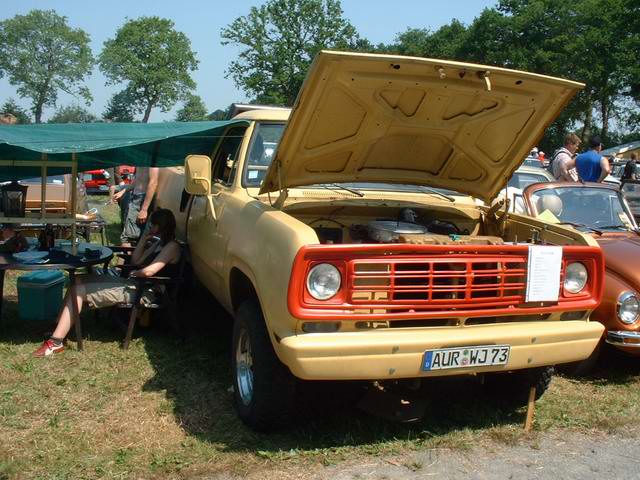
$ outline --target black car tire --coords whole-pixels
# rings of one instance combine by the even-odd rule
[[[295,397],[295,378],[286,366],[278,359],[272,346],[261,310],[257,302],[252,299],[242,303],[236,313],[233,331],[232,362],[234,385],[234,404],[240,419],[253,430],[264,432],[275,430],[290,424],[294,419]],[[246,357],[247,349],[249,350],[250,365],[247,365]],[[245,370],[250,367],[250,374]],[[251,385],[247,384],[251,377]]]

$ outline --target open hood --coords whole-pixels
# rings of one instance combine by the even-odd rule
[[[509,178],[569,100],[584,86],[580,83],[529,73],[467,63],[398,56],[323,51],[315,58],[300,92],[275,157],[262,184],[261,193],[310,184],[350,182],[380,182],[421,185],[447,188],[490,201],[506,184]]]

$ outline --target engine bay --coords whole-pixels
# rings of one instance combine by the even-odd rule
[[[441,210],[401,206],[382,208],[358,208],[350,206],[325,212],[323,207],[315,211],[298,212],[295,217],[312,227],[316,233],[321,244],[386,243],[396,243],[438,245],[496,245],[505,243],[499,236],[483,235],[482,220],[479,210],[473,208]]]

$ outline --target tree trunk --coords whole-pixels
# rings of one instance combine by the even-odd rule
[[[608,98],[606,97],[602,99],[601,105],[602,125],[601,138],[602,142],[606,142],[608,134],[608,126],[610,110],[609,105]]]
[[[592,107],[592,103],[590,99],[587,102],[587,107],[585,113],[585,117],[584,124],[581,135],[583,144],[587,144],[588,140],[591,135],[592,121],[593,114]]]
[[[42,115],[43,111],[43,104],[39,102],[35,105],[34,113],[35,119],[35,123],[38,124],[42,123],[41,120]]]
[[[142,122],[143,123],[148,123],[148,122],[152,108],[153,108],[153,103],[151,102],[149,102],[145,110],[144,115]]]

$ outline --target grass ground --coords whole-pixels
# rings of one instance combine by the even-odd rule
[[[403,424],[389,422],[346,407],[323,411],[281,433],[269,435],[254,434],[240,423],[233,412],[229,360],[230,321],[226,314],[203,292],[194,291],[186,309],[182,312],[188,324],[186,342],[179,341],[159,325],[140,331],[127,352],[119,349],[123,334],[89,312],[84,318],[85,352],[77,352],[72,341],[68,351],[49,359],[33,359],[30,355],[52,326],[46,322],[29,322],[18,319],[14,273],[10,273],[5,292],[5,308],[0,329],[0,478],[181,478],[215,474],[223,471],[240,476],[261,468],[294,469],[301,471],[313,464],[334,464],[349,459],[438,447],[463,448],[493,442],[512,444],[526,439],[535,442],[536,436],[548,429],[623,432],[635,424],[640,411],[640,362],[609,354],[607,366],[600,366],[592,377],[584,380],[556,377],[549,391],[537,404],[535,430],[532,437],[521,432],[525,412],[502,410],[487,400],[476,382],[465,380],[434,380],[425,385],[424,397],[428,403],[427,414],[419,423]],[[112,220],[117,219],[117,211],[109,208],[105,213]],[[109,233],[111,240],[118,233],[115,225]]]

